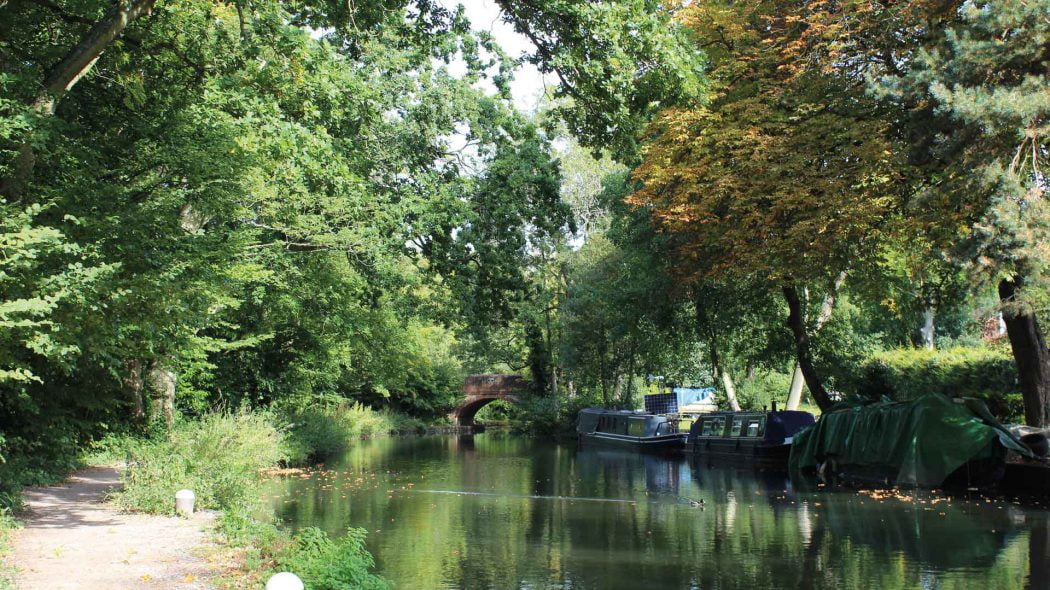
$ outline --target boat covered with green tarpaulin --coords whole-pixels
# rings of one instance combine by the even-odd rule
[[[886,400],[871,403],[840,404],[823,414],[814,426],[795,435],[789,459],[790,468],[801,473],[817,471],[845,476],[851,479],[908,486],[937,487],[960,477],[962,485],[986,485],[1002,475],[1002,469],[1008,452],[1015,452],[1025,457],[1033,457],[1031,451],[993,417],[982,401],[971,398],[952,398],[939,394],[928,394],[911,401],[893,402]]]

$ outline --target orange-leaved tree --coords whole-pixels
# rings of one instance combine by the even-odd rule
[[[829,305],[847,272],[877,263],[879,242],[895,215],[906,166],[887,129],[891,121],[864,91],[864,83],[847,67],[827,67],[806,36],[814,29],[802,19],[808,4],[750,0],[744,2],[706,1],[691,4],[679,14],[709,58],[710,97],[702,107],[668,109],[652,124],[643,163],[633,173],[641,187],[629,198],[632,204],[651,208],[657,226],[670,235],[678,257],[674,267],[683,279],[774,283],[781,288],[789,309],[788,325],[793,334],[799,366],[815,401],[824,409],[832,402],[810,351],[810,329],[819,319],[806,317],[804,289],[809,286],[827,288]]]

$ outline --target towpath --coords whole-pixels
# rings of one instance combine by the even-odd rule
[[[122,513],[105,503],[107,493],[120,487],[118,470],[113,467],[92,467],[77,472],[63,485],[26,490],[25,496],[30,512],[23,520],[23,528],[15,532],[12,550],[7,557],[8,564],[14,567],[16,588],[20,590],[202,589],[211,587],[208,582],[214,571],[203,556],[214,516],[200,512],[191,519]]]

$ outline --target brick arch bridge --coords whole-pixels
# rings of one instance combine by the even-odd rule
[[[463,426],[473,426],[476,413],[484,406],[494,401],[501,400],[517,404],[528,388],[528,382],[520,376],[516,375],[483,374],[466,376],[463,388],[464,397],[462,401],[451,413],[450,417],[455,424]]]

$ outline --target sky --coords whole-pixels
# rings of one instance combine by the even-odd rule
[[[499,7],[494,0],[441,0],[441,5],[453,11],[460,3],[464,6],[466,15],[475,30],[490,32],[511,58],[517,58],[532,51],[534,47],[528,39],[514,31],[512,26],[502,21]],[[520,110],[531,113],[535,111],[544,93],[544,77],[532,64],[522,64],[515,73],[515,78],[511,85],[512,96],[516,107]]]

